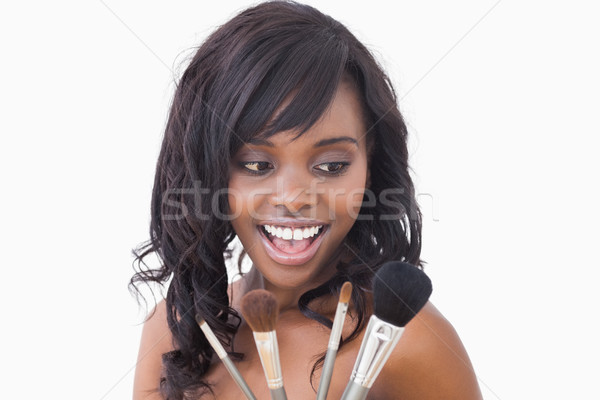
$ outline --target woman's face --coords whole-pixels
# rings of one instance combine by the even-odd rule
[[[297,132],[280,132],[265,140],[253,142],[243,146],[232,159],[228,196],[233,228],[254,264],[265,279],[265,286],[286,289],[308,289],[324,282],[334,274],[335,268],[332,262],[343,240],[358,216],[368,176],[365,126],[361,107],[355,88],[342,80],[330,107],[313,127],[295,141],[291,140]]]

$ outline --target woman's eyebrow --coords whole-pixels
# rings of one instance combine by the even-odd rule
[[[265,139],[255,138],[253,138],[248,141],[248,144],[254,145],[261,146],[275,147],[275,145],[271,142]]]
[[[340,142],[349,142],[355,144],[358,148],[358,143],[356,139],[346,136],[337,137],[324,139],[323,139],[314,144],[313,148],[321,147],[333,144]],[[249,144],[256,145],[261,146],[259,145],[270,147],[275,147],[275,145],[271,142],[269,140],[257,138],[253,138],[248,141]]]
[[[320,147],[329,145],[334,144],[340,142],[349,142],[355,144],[358,148],[358,141],[353,138],[346,136],[342,136],[340,137],[330,138],[321,140],[316,143],[313,147]]]

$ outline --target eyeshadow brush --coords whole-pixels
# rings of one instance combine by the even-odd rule
[[[196,314],[195,318],[202,331],[215,352],[222,361],[228,371],[238,386],[245,395],[247,399],[256,400],[256,398],[248,386],[246,382],[235,365],[210,327],[203,318]]]
[[[327,396],[339,344],[351,294],[352,294],[352,284],[348,281],[343,284],[341,289],[338,303],[333,323],[327,350],[325,358],[317,394],[317,400],[325,400]]]

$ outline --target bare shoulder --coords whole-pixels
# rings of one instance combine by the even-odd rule
[[[162,399],[158,391],[162,366],[162,354],[167,352],[173,350],[172,337],[167,322],[165,301],[163,300],[158,303],[145,322],[143,327],[135,373],[133,400],[157,400]]]
[[[425,307],[407,325],[398,345],[388,362],[382,371],[378,381],[387,383],[378,388],[384,398],[400,398],[404,400],[417,399],[423,400],[444,399],[478,400],[482,398],[475,373],[467,353],[458,335],[452,325],[431,303],[427,303]]]

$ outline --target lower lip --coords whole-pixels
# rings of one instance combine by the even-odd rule
[[[293,254],[286,253],[276,248],[273,244],[265,235],[261,226],[258,227],[258,228],[261,239],[268,255],[277,263],[288,265],[300,265],[305,263],[312,259],[315,254],[318,250],[324,237],[327,232],[327,226],[324,226],[322,233],[302,252]]]

